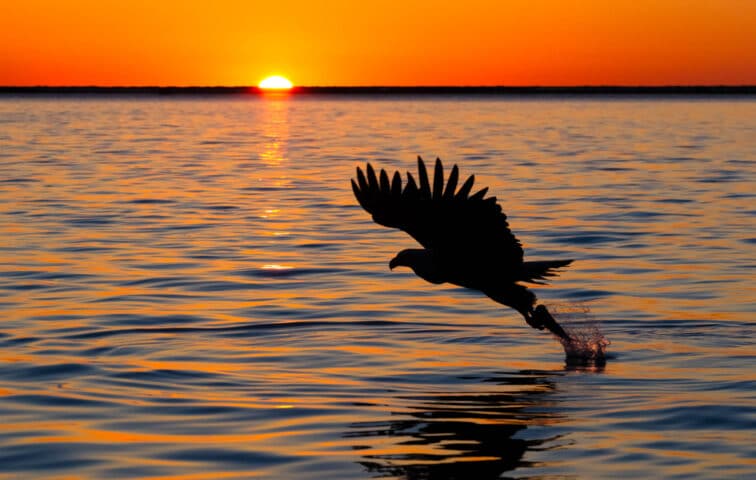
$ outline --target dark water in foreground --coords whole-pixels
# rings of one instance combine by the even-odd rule
[[[756,288],[756,102],[752,100],[525,100],[442,98],[418,100],[311,99],[5,99],[0,108],[0,478],[533,478],[753,478],[756,474]],[[536,290],[542,301],[568,312],[587,306],[612,343],[605,367],[570,367],[557,340],[527,327],[518,315],[470,291],[427,285],[407,271],[389,272],[387,262],[396,251],[414,245],[408,235],[376,226],[354,201],[347,181],[365,159],[392,168],[413,169],[416,154],[458,163],[499,197],[529,258],[573,258],[577,260],[552,286]]]

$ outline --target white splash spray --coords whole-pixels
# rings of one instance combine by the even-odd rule
[[[565,351],[567,363],[604,363],[606,358],[606,350],[611,342],[601,333],[600,322],[593,317],[588,306],[581,303],[560,303],[548,305],[548,308],[552,315],[566,332],[570,336],[569,340],[558,338]]]

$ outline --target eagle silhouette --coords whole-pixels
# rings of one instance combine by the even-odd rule
[[[436,160],[432,186],[423,159],[418,156],[418,182],[408,171],[405,185],[398,170],[391,178],[383,168],[378,175],[368,162],[365,175],[360,167],[356,168],[357,180],[351,179],[352,189],[359,203],[379,225],[404,230],[425,248],[401,250],[389,263],[390,269],[400,266],[410,267],[420,278],[435,284],[449,283],[459,286],[480,291],[495,301],[517,310],[531,327],[542,330],[547,329],[567,342],[571,339],[543,305],[536,306],[536,295],[518,281],[543,285],[548,278],[556,275],[559,268],[569,265],[573,260],[524,261],[523,248],[510,229],[507,219],[495,196],[486,197],[489,188],[484,188],[470,195],[475,180],[472,174],[458,190],[459,168],[454,165],[445,183],[442,161]]]

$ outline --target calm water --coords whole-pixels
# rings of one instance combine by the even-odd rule
[[[756,469],[756,100],[572,100],[306,98],[136,99],[0,98],[0,464],[0,478],[454,478],[754,478]],[[377,226],[355,203],[348,183],[356,165],[368,160],[385,167],[414,170],[416,154],[455,163],[498,196],[529,258],[573,258],[577,261],[551,286],[536,289],[541,301],[568,314],[586,307],[612,343],[605,367],[569,367],[555,338],[528,328],[519,315],[471,291],[428,285],[407,270],[390,272],[387,263],[397,250],[414,246],[408,235]]]

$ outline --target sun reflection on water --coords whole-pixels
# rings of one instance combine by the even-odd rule
[[[263,104],[263,110],[262,137],[264,140],[260,154],[260,158],[264,165],[268,167],[280,167],[284,165],[287,160],[289,136],[289,116],[290,100],[286,98],[267,98],[262,100]]]

